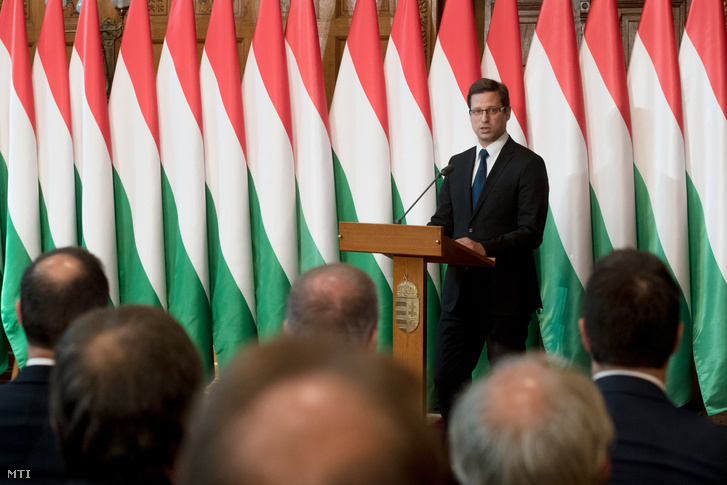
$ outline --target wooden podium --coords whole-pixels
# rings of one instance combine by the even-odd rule
[[[443,235],[443,228],[438,226],[417,226],[339,222],[339,246],[341,251],[380,253],[393,258],[393,353],[395,358],[414,371],[425,384],[426,373],[426,303],[427,276],[426,263],[443,263],[473,266],[494,266],[495,262],[494,258],[484,257]]]

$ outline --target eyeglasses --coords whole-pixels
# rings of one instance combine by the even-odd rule
[[[484,109],[470,109],[469,111],[470,115],[477,118],[481,117],[485,113],[490,116],[494,116],[499,113],[504,111],[508,107],[504,106],[499,108],[492,107]]]

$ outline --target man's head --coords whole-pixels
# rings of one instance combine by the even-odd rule
[[[118,309],[111,308],[89,312],[74,322],[62,337],[56,349],[56,364],[51,383],[51,418],[54,422],[68,476],[100,482],[112,477],[122,483],[151,483],[152,479],[163,479],[170,471],[182,439],[188,414],[196,394],[202,383],[201,363],[197,351],[182,327],[164,311],[152,307],[126,306]]]
[[[507,123],[511,114],[509,94],[507,87],[502,83],[486,78],[481,78],[470,86],[467,99],[472,127],[481,145],[485,146],[495,141],[505,133]]]
[[[17,305],[18,317],[25,331],[29,345],[46,349],[53,349],[61,335],[73,319],[91,309],[108,306],[109,292],[108,283],[99,259],[87,251],[78,247],[65,247],[44,253],[26,268],[21,280],[20,289],[20,299]]]
[[[302,274],[292,286],[288,296],[286,316],[284,327],[289,334],[298,337],[327,338],[356,345],[375,346],[378,315],[378,301],[375,284],[365,272],[354,266],[344,263],[336,263],[316,267]]]
[[[421,406],[421,391],[414,378],[390,359],[356,348],[344,348],[331,342],[296,339],[281,339],[270,344],[247,351],[233,361],[212,390],[208,400],[197,412],[190,436],[182,456],[181,483],[219,485],[242,483],[318,485],[332,483],[394,485],[441,483],[447,477],[443,457],[426,427]]]
[[[450,454],[456,476],[463,485],[581,485],[605,483],[609,473],[608,447],[613,437],[613,427],[601,395],[591,380],[580,373],[560,367],[551,366],[544,355],[537,357],[531,355],[504,361],[487,377],[474,383],[462,396],[455,406],[449,430]]]
[[[596,363],[615,366],[646,368],[663,368],[678,344],[681,325],[679,319],[680,294],[679,289],[665,264],[653,254],[632,249],[615,250],[596,264],[586,289],[583,317],[580,323],[584,342]]]

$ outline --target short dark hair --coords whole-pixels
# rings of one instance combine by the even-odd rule
[[[20,285],[20,309],[23,327],[29,343],[36,346],[50,349],[54,348],[60,336],[73,319],[94,308],[107,307],[109,300],[109,288],[102,264],[96,256],[79,247],[64,247],[44,253],[28,266],[24,272]],[[43,267],[51,258],[70,257],[78,262],[78,271],[66,271],[62,275],[50,274]]]
[[[615,250],[597,262],[587,285],[583,312],[585,331],[590,341],[592,355],[595,361],[604,364],[632,367],[662,367],[673,351],[678,336],[680,301],[680,291],[667,266],[656,255],[632,249]]]
[[[510,107],[510,100],[508,88],[505,84],[488,78],[481,78],[472,84],[469,89],[467,97],[468,108],[471,108],[471,98],[473,95],[488,92],[496,92],[498,93],[503,107]]]
[[[346,263],[335,263],[316,267],[305,272],[293,284],[287,298],[286,318],[289,331],[292,335],[304,337],[326,337],[350,343],[367,343],[377,324],[378,318],[378,299],[374,282],[363,270]]]
[[[182,326],[164,311],[155,307],[133,305],[92,311],[74,321],[56,347],[56,365],[51,378],[50,407],[69,478],[78,478],[105,483],[112,476],[116,483],[148,483],[166,476],[165,469],[171,468],[182,439],[188,415],[202,380],[202,369],[198,353]]]
[[[366,398],[368,411],[362,415],[351,409],[351,416],[359,416],[363,422],[387,423],[387,439],[380,440],[380,448],[387,458],[384,463],[367,455],[357,459],[350,469],[338,469],[337,480],[329,483],[376,483],[380,485],[441,484],[448,476],[442,450],[425,424],[421,399],[423,391],[412,374],[388,357],[369,352],[364,349],[341,346],[330,341],[288,338],[284,337],[268,344],[243,350],[226,368],[205,402],[196,411],[192,427],[181,456],[180,472],[181,484],[227,485],[237,483],[255,483],[257,465],[254,457],[240,456],[231,444],[241,444],[242,437],[252,435],[248,428],[239,425],[270,391],[295,382],[307,382],[320,376],[329,377],[345,382]],[[283,436],[299,437],[299,433],[277,435],[282,455],[286,450]],[[373,436],[381,438],[378,428],[372,425]],[[350,436],[353,441],[362,438]],[[316,395],[319,400],[329,399]]]

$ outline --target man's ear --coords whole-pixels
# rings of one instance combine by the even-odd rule
[[[371,334],[368,344],[368,348],[373,351],[375,351],[377,346],[378,326],[375,326]]]
[[[19,298],[16,302],[15,306],[15,310],[18,322],[22,327],[22,320],[21,305],[21,301]]]
[[[675,342],[674,347],[671,354],[669,355],[674,355],[677,351],[679,347],[683,337],[684,328],[684,324],[683,322],[679,322],[679,324],[676,338]]]
[[[590,353],[591,351],[591,345],[590,340],[585,330],[585,322],[584,318],[579,318],[578,325],[581,337],[581,341],[585,349]]]
[[[288,321],[286,317],[283,322],[283,334],[289,336],[291,335],[289,328]]]

